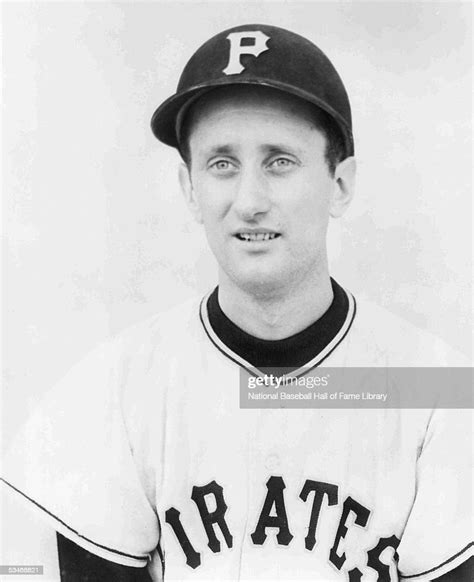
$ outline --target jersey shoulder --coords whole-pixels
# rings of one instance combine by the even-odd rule
[[[161,389],[159,378],[162,371],[170,369],[173,364],[172,360],[175,354],[186,349],[184,344],[196,341],[194,336],[199,332],[198,299],[192,299],[167,311],[156,314],[130,326],[111,336],[96,346],[83,357],[77,361],[61,379],[45,393],[34,414],[53,418],[57,414],[66,416],[73,413],[88,419],[90,415],[90,409],[106,411],[111,408],[121,409],[124,404],[150,398],[150,394],[155,398],[159,398]]]
[[[120,331],[105,341],[105,346],[114,353],[119,360],[129,362],[136,360],[155,359],[168,360],[190,349],[189,344],[195,343],[200,336],[199,307],[201,299],[194,297],[185,302],[175,306],[168,310],[156,313]]]
[[[181,345],[186,338],[194,338],[199,328],[199,310],[200,298],[192,298],[165,311],[158,312],[147,318],[127,327],[111,337],[108,341],[121,349],[126,354],[138,353],[147,348],[157,348],[169,351],[176,347],[176,343]]]
[[[357,311],[348,341],[350,345],[350,352],[359,357],[361,364],[352,363],[347,365],[375,365],[409,367],[414,366],[424,367],[463,366],[471,366],[467,357],[454,349],[440,338],[383,308],[365,298],[357,299]]]

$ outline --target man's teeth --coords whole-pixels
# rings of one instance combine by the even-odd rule
[[[239,233],[238,236],[241,239],[247,241],[264,241],[271,240],[277,237],[277,233]]]

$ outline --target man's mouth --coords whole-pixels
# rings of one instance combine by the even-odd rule
[[[267,241],[280,237],[280,233],[269,233],[271,232],[263,233],[248,233],[242,232],[235,235],[239,240],[250,242],[254,242]]]

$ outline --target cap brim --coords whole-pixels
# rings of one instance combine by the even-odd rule
[[[327,112],[336,122],[342,131],[348,156],[353,155],[354,151],[352,132],[340,114],[323,101],[311,94],[287,84],[273,80],[263,79],[252,79],[247,77],[243,79],[221,79],[190,88],[184,92],[175,94],[162,103],[153,114],[151,121],[151,128],[156,138],[165,144],[179,149],[179,144],[176,132],[176,122],[179,112],[190,100],[194,101],[203,94],[221,86],[238,85],[252,85],[270,87],[291,94],[317,106]]]

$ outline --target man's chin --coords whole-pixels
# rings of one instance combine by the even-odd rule
[[[282,282],[286,280],[284,279],[279,272],[267,273],[260,271],[256,271],[251,273],[248,272],[236,274],[232,277],[234,284],[243,291],[251,295],[264,297],[268,297],[281,294],[282,290]]]
[[[238,257],[231,260],[226,256],[224,260],[216,255],[220,269],[220,277],[223,277],[222,281],[227,280],[234,286],[247,294],[259,297],[270,297],[280,296],[289,290],[293,284],[296,273],[289,271],[287,261],[282,260],[282,257],[267,257],[263,260],[257,257],[247,257],[247,260]]]

